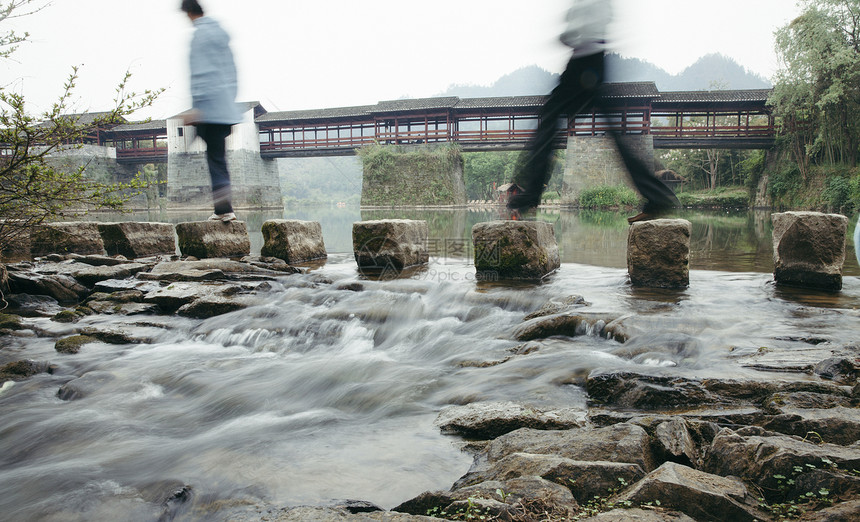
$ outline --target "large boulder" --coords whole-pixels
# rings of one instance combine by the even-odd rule
[[[163,254],[176,254],[176,248],[175,225],[164,223],[138,222],[124,222],[122,223],[104,223],[97,225],[106,249],[108,255],[122,255],[129,259],[133,259]]]
[[[60,302],[78,301],[89,294],[89,289],[76,281],[73,277],[62,274],[40,274],[32,272],[15,271],[9,273],[9,280],[11,291],[15,293],[34,295],[50,296]]]
[[[61,254],[71,253],[82,254],[105,254],[105,246],[98,229],[98,224],[93,222],[59,222],[57,223],[47,223],[35,227],[31,235],[31,255],[35,257],[56,253]]]
[[[810,491],[817,491],[824,486],[832,495],[860,494],[860,478],[853,476],[851,470],[860,469],[860,447],[846,447],[828,443],[817,444],[813,437],[805,439],[777,434],[755,427],[747,427],[734,431],[725,428],[714,438],[704,462],[704,471],[723,476],[735,476],[759,486],[768,500],[785,501],[805,492],[792,492],[793,486],[801,484]]]
[[[697,520],[706,521],[752,521],[766,518],[758,508],[758,504],[755,498],[741,481],[737,479],[717,476],[675,463],[666,462],[616,499],[617,504],[629,502],[635,505],[659,502],[660,506],[678,510]]]
[[[636,464],[645,471],[650,471],[656,468],[651,448],[650,438],[642,427],[626,423],[619,423],[605,428],[589,429],[576,429],[556,431],[546,431],[523,428],[501,436],[491,442],[487,447],[480,462],[488,465],[477,465],[473,472],[481,471],[490,464],[514,453],[529,453],[553,455],[579,461],[605,461]]]
[[[848,219],[842,215],[813,212],[786,212],[773,214],[772,219],[774,227],[773,240],[774,279],[777,284],[835,291],[841,290]]]
[[[262,256],[279,258],[291,264],[326,258],[327,256],[320,223],[310,221],[276,219],[263,222],[262,231],[264,244],[261,250]]]
[[[628,231],[627,253],[628,271],[631,283],[635,286],[661,288],[686,288],[689,284],[689,255],[692,226],[689,221],[678,219],[659,219],[633,223]]]
[[[472,229],[472,238],[474,249],[474,259],[476,270],[485,279],[512,279],[539,280],[561,267],[558,247],[551,224],[538,221],[493,221],[475,224]]]
[[[241,221],[226,222],[210,220],[208,221],[179,223],[176,227],[180,252],[184,255],[199,258],[240,258],[250,253],[250,241],[245,223]]]
[[[429,228],[426,221],[396,219],[394,220],[378,220],[357,222],[353,224],[352,232],[354,255],[359,268],[401,271],[404,268],[427,263],[429,259]]]

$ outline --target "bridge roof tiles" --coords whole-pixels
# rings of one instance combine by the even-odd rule
[[[659,99],[661,95],[654,82],[625,82],[623,83],[605,83],[602,87],[602,96],[605,98],[648,98]]]
[[[538,95],[536,96],[489,97],[483,98],[471,98],[461,99],[455,108],[458,109],[479,109],[500,108],[523,107],[541,107],[547,98],[546,96]]]
[[[409,99],[386,101],[380,101],[372,110],[373,113],[384,113],[419,110],[448,109],[452,109],[460,102],[460,98],[454,96],[450,97],[427,98],[417,99]]]
[[[358,117],[363,116],[367,116],[373,111],[376,106],[371,105],[367,106],[357,106],[333,108],[275,112],[269,112],[255,119],[258,123],[271,122],[278,122],[286,120],[293,121],[310,121]]]
[[[131,122],[113,127],[110,131],[119,133],[124,132],[139,132],[161,130],[166,130],[166,120],[149,120],[151,121],[137,122]]]
[[[660,93],[660,98],[654,102],[658,103],[709,103],[732,102],[763,102],[767,100],[773,89],[750,89],[748,90],[730,90],[708,91],[677,91]]]

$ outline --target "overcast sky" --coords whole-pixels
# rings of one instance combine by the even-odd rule
[[[406,97],[431,97],[453,84],[487,85],[521,67],[535,64],[555,73],[561,71],[569,53],[558,41],[568,0],[200,0],[208,15],[219,20],[230,34],[240,76],[239,100],[258,100],[270,111],[362,105]],[[141,115],[163,119],[189,107],[187,53],[192,27],[178,8],[180,0],[52,0],[52,4],[37,14],[2,23],[1,30],[29,31],[32,42],[22,45],[11,61],[0,64],[2,85],[23,93],[39,109],[44,109],[59,93],[72,65],[81,65],[76,110],[109,109],[116,85],[128,68],[133,74],[132,89],[167,88],[155,107]],[[773,47],[773,32],[799,13],[794,0],[614,0],[616,18],[613,30],[613,45],[622,55],[646,60],[676,74],[705,54],[720,52],[750,70],[770,79],[778,66]]]

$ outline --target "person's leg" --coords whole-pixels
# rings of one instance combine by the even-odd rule
[[[232,213],[230,176],[227,168],[226,155],[226,139],[231,130],[231,126],[216,124],[198,124],[197,132],[207,145],[207,160],[211,182],[215,214],[221,215]]]
[[[603,53],[581,57],[572,57],[562,74],[559,83],[553,90],[540,110],[540,121],[534,137],[531,142],[521,171],[517,180],[524,188],[525,193],[512,197],[507,204],[511,208],[523,208],[537,206],[544,189],[552,174],[554,142],[559,132],[559,121],[562,116],[571,116],[588,109],[594,105],[597,89],[603,78]]]

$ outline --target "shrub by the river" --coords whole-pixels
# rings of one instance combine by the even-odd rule
[[[628,187],[623,185],[618,185],[614,186],[600,186],[588,188],[582,191],[579,198],[579,207],[589,209],[604,208],[631,207],[638,205],[638,197],[635,191]]]

